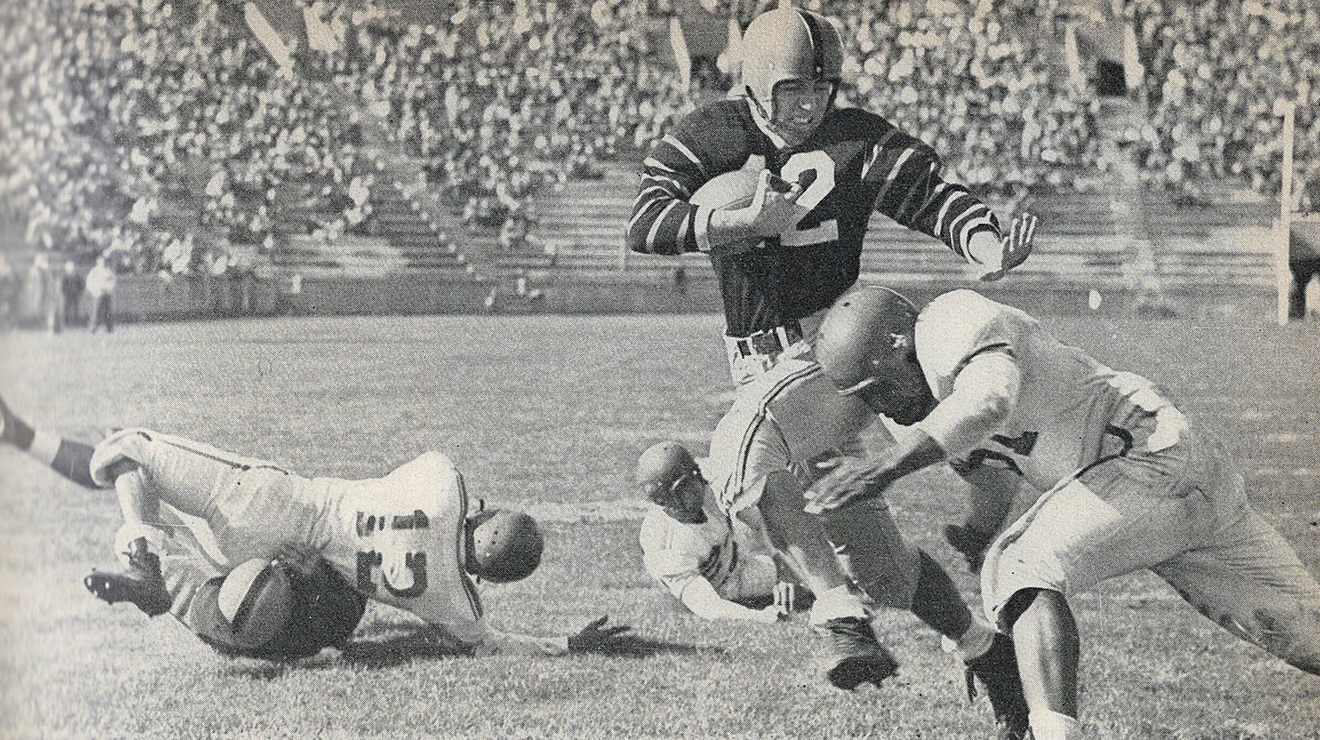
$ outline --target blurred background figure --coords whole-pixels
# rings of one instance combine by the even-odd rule
[[[89,323],[89,333],[94,333],[98,327],[103,327],[108,334],[113,330],[113,322],[111,308],[112,299],[116,284],[116,274],[104,254],[97,258],[96,264],[89,272],[86,278],[86,291],[91,300],[92,305]]]

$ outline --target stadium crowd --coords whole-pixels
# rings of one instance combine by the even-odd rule
[[[28,243],[90,261],[109,251],[122,271],[219,274],[245,269],[239,243],[270,250],[283,234],[369,233],[375,228],[372,190],[382,185],[364,133],[367,117],[383,120],[388,136],[422,166],[426,181],[469,225],[503,231],[518,243],[535,224],[530,198],[571,178],[595,176],[603,159],[632,157],[692,105],[661,30],[676,5],[659,0],[570,0],[560,3],[453,1],[450,16],[427,24],[360,8],[313,5],[337,37],[337,50],[299,55],[299,74],[280,69],[252,38],[237,4],[83,0],[18,4],[4,8],[0,100],[0,210],[26,225]],[[1052,82],[1050,35],[1037,32],[1053,4],[1028,0],[1005,6],[984,0],[906,0],[860,5],[832,1],[802,3],[840,18],[850,59],[840,100],[874,110],[921,136],[942,153],[953,177],[987,194],[1020,195],[1029,189],[1081,189],[1102,169],[1093,92]],[[1263,192],[1277,192],[1281,166],[1276,98],[1296,98],[1298,207],[1320,208],[1320,11],[1304,0],[1220,0],[1192,5],[1158,1],[1126,6],[1145,64],[1148,124],[1126,132],[1151,185],[1187,191],[1204,182],[1238,178]]]
[[[647,34],[640,31],[650,7],[630,0],[598,0],[592,3],[476,3],[460,0],[446,25],[399,25],[378,12],[354,11],[342,61],[331,62],[340,80],[387,115],[392,136],[423,163],[430,185],[439,188],[473,225],[496,227],[525,213],[528,198],[543,188],[559,184],[571,177],[596,177],[600,160],[643,148],[688,102],[671,68],[660,62]]]
[[[4,161],[11,163],[4,185],[4,203],[27,219],[29,241],[84,257],[110,251],[124,270],[189,274],[243,269],[226,243],[270,245],[278,221],[306,212],[324,212],[338,216],[317,223],[287,224],[291,229],[339,231],[363,227],[370,219],[370,170],[357,152],[362,142],[356,113],[291,75],[284,75],[250,39],[241,19],[225,18],[224,6],[200,2],[190,18],[167,3],[84,2],[75,4],[39,3],[18,9],[3,42],[7,59],[3,135]],[[193,219],[172,217],[170,205],[196,198],[203,204]],[[207,230],[224,239],[197,239]]]
[[[1207,181],[1242,180],[1261,193],[1278,194],[1281,182],[1283,120],[1274,103],[1290,100],[1296,103],[1294,209],[1306,212],[1320,211],[1320,7],[1307,0],[1222,0],[1194,4],[1156,0],[1128,6],[1137,34],[1150,102],[1148,124],[1127,134],[1136,143],[1145,175],[1154,186],[1194,192]]]
[[[843,4],[825,10],[843,20],[845,44],[850,46],[843,99],[882,115],[931,144],[943,156],[955,179],[982,193],[1021,196],[1030,188],[1084,189],[1087,177],[1101,168],[1094,111],[1095,99],[1091,92],[1051,83],[1049,39],[1040,37],[1022,20],[1034,14],[1034,3],[1025,2],[1004,8],[986,0],[902,0],[885,4],[865,4],[844,12]]]

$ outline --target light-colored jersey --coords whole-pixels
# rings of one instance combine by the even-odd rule
[[[1119,451],[1126,444],[1139,444],[1152,451],[1175,444],[1186,422],[1146,379],[1133,374],[1116,372],[1080,350],[1061,343],[1025,312],[990,300],[970,290],[958,290],[936,297],[918,316],[915,333],[916,353],[929,385],[940,406],[916,426],[940,443],[951,458],[996,459],[1016,469],[1035,487],[1044,491],[1105,454]],[[975,388],[946,403],[966,380],[961,375],[971,362],[990,357],[1006,363],[998,381],[1016,387],[1015,403],[1009,416],[991,429],[964,423],[982,410],[962,400],[980,398]],[[1155,417],[1155,432],[1135,441],[1127,430],[1135,417]]]
[[[710,454],[711,480],[721,508],[733,514],[758,503],[767,475],[778,470],[790,470],[805,488],[819,476],[812,463],[837,456],[863,453],[859,434],[876,418],[858,397],[840,396],[813,360],[784,359],[752,383],[741,387],[732,407],[720,421],[712,437]]]
[[[858,396],[842,396],[813,360],[789,359],[780,361],[762,377],[742,387],[734,403],[713,433],[710,458],[713,485],[719,493],[721,506],[732,515],[746,516],[746,511],[759,504],[772,475],[789,473],[805,491],[822,475],[817,463],[843,456],[859,456],[866,453],[859,434],[877,418]],[[846,573],[878,604],[903,609],[909,608],[920,568],[920,552],[902,537],[882,497],[823,518],[824,529]]]
[[[477,644],[485,637],[481,602],[475,586],[466,573],[464,523],[469,503],[461,475],[449,459],[437,452],[428,452],[381,478],[358,481],[317,477],[309,483],[327,504],[314,544],[326,560],[368,597],[411,612],[432,625],[442,628],[460,643]]]
[[[643,518],[639,536],[644,566],[649,575],[666,587],[677,598],[682,599],[684,590],[693,580],[705,578],[724,599],[735,595],[725,591],[725,585],[737,585],[730,579],[742,559],[751,553],[741,552],[730,520],[719,509],[708,492],[703,508],[707,521],[700,524],[683,523],[672,518],[659,506],[652,507]]]
[[[381,478],[356,481],[333,478],[306,479],[263,460],[243,457],[192,440],[143,429],[117,431],[96,447],[91,463],[92,478],[101,485],[114,484],[117,467],[127,460],[136,465],[149,492],[185,516],[181,517],[217,562],[231,567],[252,558],[270,558],[286,542],[300,543],[315,549],[364,596],[408,611],[436,628],[441,638],[455,649],[560,653],[567,649],[563,638],[540,638],[496,632],[485,623],[479,594],[465,570],[466,546],[464,524],[469,503],[461,474],[447,457],[437,452],[426,453]]]

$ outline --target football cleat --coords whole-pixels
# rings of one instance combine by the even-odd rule
[[[168,612],[173,602],[161,573],[159,556],[136,548],[128,554],[129,565],[126,569],[118,571],[94,571],[84,578],[85,587],[99,599],[111,604],[127,601],[133,604],[151,618]]]
[[[965,663],[965,673],[969,700],[974,700],[976,693],[976,678],[980,680],[991,703],[1000,740],[1025,740],[1029,729],[1029,711],[1023,692],[1013,641],[1009,636],[998,632],[994,638],[990,648],[982,655]]]
[[[825,671],[826,679],[837,688],[851,691],[863,683],[871,683],[878,687],[885,679],[897,674],[898,663],[885,647],[881,645],[869,623],[863,619],[855,617],[845,617],[827,621],[823,627],[830,633],[833,664]]]
[[[950,524],[944,527],[944,536],[949,545],[963,555],[969,570],[973,573],[979,573],[983,564],[986,551],[996,536],[992,533],[986,533],[973,527]]]

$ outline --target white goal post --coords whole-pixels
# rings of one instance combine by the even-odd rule
[[[1282,179],[1280,197],[1280,213],[1275,232],[1276,312],[1276,320],[1279,325],[1286,325],[1289,320],[1288,309],[1291,274],[1289,268],[1289,253],[1292,213],[1293,164],[1296,102],[1281,100],[1275,104],[1275,112],[1283,115],[1282,144],[1283,148]]]

